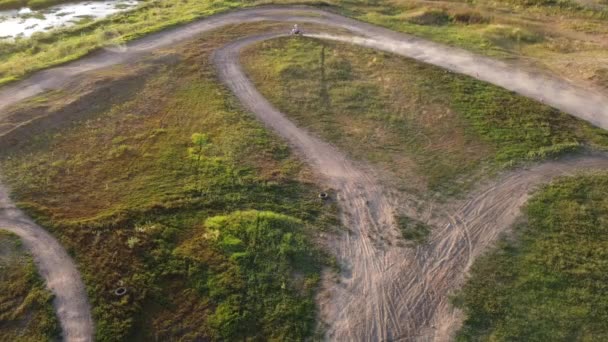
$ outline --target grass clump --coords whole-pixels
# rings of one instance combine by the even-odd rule
[[[608,174],[586,176],[562,179],[546,187],[531,199],[525,210],[527,222],[518,226],[514,239],[503,239],[496,250],[475,262],[472,269],[470,278],[456,299],[456,303],[464,309],[467,317],[457,339],[461,341],[573,341],[599,341],[608,339],[608,302],[605,295],[608,274]]]
[[[406,240],[419,244],[426,242],[427,239],[430,233],[430,228],[424,223],[406,216],[398,216],[397,219],[397,223],[403,237]]]
[[[483,31],[483,36],[497,45],[506,48],[520,47],[523,44],[533,44],[542,42],[544,38],[542,35],[536,33],[519,27],[515,27],[507,25],[488,25]]]
[[[460,10],[453,14],[451,18],[454,23],[466,24],[467,25],[486,24],[491,22],[491,18],[488,17],[475,10]]]
[[[468,185],[462,179],[472,179],[478,170],[496,169],[526,161],[550,158],[585,147],[608,147],[608,133],[549,107],[492,85],[411,60],[358,47],[309,39],[278,39],[251,47],[243,56],[244,65],[255,84],[278,108],[303,126],[321,135],[358,159],[369,161],[389,171],[404,183],[425,191],[429,189],[449,194],[461,191]]]
[[[412,23],[419,25],[428,25],[439,26],[448,24],[450,21],[450,17],[448,13],[442,10],[436,9],[428,9],[430,10],[425,10],[420,13],[410,16],[408,20]]]
[[[0,229],[0,336],[3,341],[48,341],[53,340],[59,336],[59,325],[52,306],[52,295],[46,288],[44,283],[38,274],[31,256],[25,251],[20,241],[16,236]]]
[[[35,9],[39,9],[44,8],[63,3],[72,2],[74,0],[0,0],[0,10],[17,9],[24,7],[27,7]]]

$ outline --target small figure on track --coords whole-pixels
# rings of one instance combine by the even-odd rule
[[[290,34],[293,35],[301,35],[304,33],[299,29],[298,24],[294,24],[294,27],[292,29]]]

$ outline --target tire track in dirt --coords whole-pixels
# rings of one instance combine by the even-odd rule
[[[557,176],[591,168],[602,169],[608,168],[606,155],[595,155],[546,164],[509,174],[479,192],[455,209],[435,208],[438,219],[431,219],[430,223],[443,229],[436,229],[428,245],[412,248],[400,247],[395,243],[400,239],[393,219],[395,204],[371,175],[347,159],[332,146],[296,127],[261,96],[243,73],[238,62],[238,50],[249,43],[278,36],[267,35],[247,38],[228,45],[216,53],[215,58],[220,77],[249,110],[293,145],[331,187],[337,189],[345,225],[351,229],[348,233],[331,238],[335,253],[344,268],[338,284],[327,281],[319,302],[324,319],[329,323],[327,338],[333,340],[364,340],[368,341],[409,340],[446,340],[459,322],[459,314],[448,305],[448,294],[461,284],[472,260],[498,237],[499,233],[511,225],[532,188]],[[402,55],[480,79],[544,102],[603,128],[608,128],[608,99],[604,95],[580,88],[565,81],[525,70],[459,49],[430,42],[306,6],[254,8],[215,16],[173,29],[150,35],[130,43],[121,51],[104,51],[65,65],[37,73],[25,80],[0,90],[0,111],[15,103],[48,90],[61,88],[69,81],[89,71],[137,60],[156,50],[176,44],[227,25],[261,21],[300,22],[319,24],[349,30],[359,37],[314,34],[314,37],[352,43]],[[0,220],[25,240],[52,292],[77,313],[56,306],[66,340],[92,340],[92,325],[85,292],[74,263],[57,242],[40,227],[34,224],[13,207],[4,190],[0,190],[0,198],[9,209],[1,212]],[[77,279],[68,286],[54,287],[53,279]],[[42,252],[46,243],[55,251],[49,255]]]

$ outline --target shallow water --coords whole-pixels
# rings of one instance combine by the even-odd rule
[[[0,11],[0,39],[7,39],[19,37],[28,37],[37,32],[45,32],[57,28],[69,26],[84,20],[93,20],[102,18],[112,14],[124,11],[131,9],[137,5],[139,1],[135,0],[120,0],[116,1],[108,0],[103,1],[95,1],[79,2],[62,4],[41,10],[31,10],[28,8],[23,8],[19,10],[12,10]]]

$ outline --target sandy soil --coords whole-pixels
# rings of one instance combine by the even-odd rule
[[[584,170],[608,168],[608,156],[592,155],[545,164],[508,174],[471,195],[469,200],[436,208],[430,223],[436,227],[429,244],[415,248],[399,246],[400,237],[393,221],[396,208],[404,206],[379,185],[372,173],[348,160],[335,148],[297,127],[260,95],[241,69],[238,59],[239,50],[250,43],[278,36],[271,34],[246,38],[218,50],[214,57],[220,78],[235,94],[247,109],[288,141],[314,168],[327,184],[337,190],[347,232],[329,241],[343,268],[337,283],[327,278],[319,300],[323,318],[328,325],[327,338],[331,340],[357,340],[376,341],[399,340],[447,340],[458,324],[461,316],[448,305],[448,294],[460,285],[474,258],[497,238],[498,234],[510,226],[533,188],[558,176]],[[220,15],[134,41],[124,48],[101,52],[63,66],[37,73],[28,79],[0,90],[0,120],[2,110],[24,99],[52,89],[58,89],[75,77],[89,71],[138,59],[149,53],[230,24],[261,21],[299,22],[320,24],[349,30],[358,36],[313,35],[318,38],[345,41],[410,57],[489,82],[539,100],[604,128],[608,128],[608,97],[579,87],[562,80],[538,74],[461,50],[422,40],[319,10],[301,7],[263,7]],[[42,274],[57,297],[56,304],[66,340],[91,340],[92,325],[85,292],[73,261],[52,237],[25,217],[10,202],[4,189],[0,188],[1,217],[0,222],[22,238],[33,254]]]

